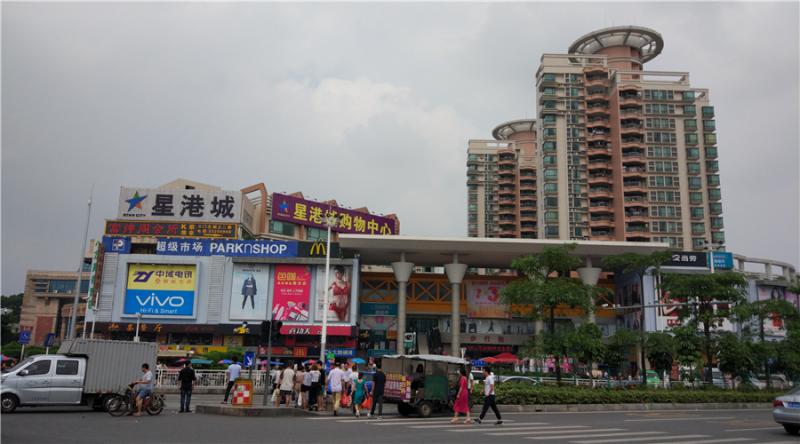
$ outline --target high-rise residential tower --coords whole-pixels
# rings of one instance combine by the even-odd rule
[[[531,119],[512,121],[498,125],[492,132],[494,140],[470,140],[468,148],[467,182],[468,192],[468,236],[476,237],[537,238],[537,231],[535,158],[536,160],[536,121]]]
[[[537,232],[539,238],[666,242],[678,249],[705,249],[710,245],[724,247],[724,239],[714,108],[710,104],[708,90],[691,87],[688,72],[646,71],[643,65],[661,53],[664,45],[661,35],[649,28],[626,26],[602,29],[588,34],[573,42],[566,54],[544,54],[536,74],[537,110],[536,128],[528,133],[536,136],[535,174],[537,178]],[[470,236],[492,236],[487,224],[493,217],[481,218],[472,207],[499,195],[499,182],[495,194],[489,186],[480,190],[477,203],[470,200]],[[470,141],[469,154],[480,141]]]

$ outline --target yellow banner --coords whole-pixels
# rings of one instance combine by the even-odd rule
[[[162,290],[185,291],[194,291],[197,274],[195,265],[173,264],[129,264],[128,272],[127,289],[132,290]]]

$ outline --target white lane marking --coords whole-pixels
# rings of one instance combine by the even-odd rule
[[[510,431],[518,431],[522,430],[531,431],[543,430],[570,429],[579,429],[588,428],[589,426],[580,425],[578,426],[542,426],[520,427],[503,427],[499,430]],[[473,427],[475,428],[454,429],[446,431],[453,432],[487,432],[491,430],[484,427]],[[493,433],[497,435],[503,436],[506,433]]]
[[[750,438],[727,438],[725,439],[698,440],[696,441],[684,441],[679,444],[706,444],[723,443],[735,442],[750,441],[754,440]],[[657,443],[650,443],[653,444],[676,444],[673,442],[659,442]]]
[[[726,432],[747,431],[754,430],[752,431],[769,430],[777,430],[782,429],[784,428],[777,426],[779,427],[771,427],[751,428],[745,428],[729,429],[723,430]]]
[[[654,440],[664,439],[664,436],[644,436],[646,437],[624,438],[618,438],[594,440],[571,441],[572,443],[579,444],[600,444],[607,443],[651,441]],[[677,436],[669,436],[669,439],[677,439],[700,438],[705,438],[710,436],[708,435],[681,435]]]
[[[515,432],[506,432],[488,433],[488,435],[495,436],[512,436],[529,435],[533,434],[540,435],[572,433],[583,433],[606,432],[611,432],[624,431],[625,429],[616,428],[596,429],[592,429],[587,427],[584,429],[576,430],[577,427],[569,427],[573,430],[568,429],[554,430],[530,430]],[[579,438],[586,437],[582,435],[576,435],[573,437]]]
[[[626,431],[619,433],[593,433],[593,430],[589,430],[585,432],[592,434],[590,436],[599,437],[628,436],[637,435],[645,435],[664,434],[664,432],[657,431],[645,432],[632,432]],[[534,440],[557,439],[587,438],[586,434],[580,435],[574,435],[543,436],[525,437],[527,439]]]
[[[450,428],[457,427],[461,426],[467,428],[467,430],[472,430],[477,424],[462,424],[464,423],[457,424],[447,423],[449,424],[425,425],[417,425],[409,426],[409,428],[416,429],[423,429],[446,428]],[[518,423],[514,425],[522,424],[541,425],[545,425],[548,423],[536,422],[531,423]]]
[[[661,421],[676,421],[699,420],[714,420],[731,419],[735,419],[736,417],[729,416],[725,417],[715,416],[717,417],[698,417],[676,418],[657,418],[635,419],[627,419],[623,421],[628,422],[638,422]]]
[[[344,414],[337,416],[333,416],[307,417],[304,419],[313,420],[344,421],[348,420],[357,421],[367,421],[366,414],[359,418],[354,417],[351,412],[346,415]],[[384,416],[383,421],[419,421],[428,420],[426,421],[441,420],[451,418],[451,416],[422,418],[395,416]]]
[[[415,420],[399,421],[391,421],[367,420],[373,425],[380,426],[395,425],[414,426],[431,425],[432,421]],[[453,427],[457,426],[459,424],[453,424],[449,422],[449,419],[445,418],[436,418],[440,424],[439,425]],[[340,421],[343,422],[349,422],[347,421]],[[461,424],[463,425],[463,421]]]

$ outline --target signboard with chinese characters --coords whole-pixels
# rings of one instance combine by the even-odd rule
[[[287,321],[304,322],[309,320],[310,304],[311,276],[310,266],[304,265],[285,265],[281,264],[275,266],[275,275],[273,287],[273,319],[277,321]]]
[[[337,232],[363,234],[371,234],[388,235],[399,234],[399,227],[394,219],[360,212],[279,193],[273,193],[272,200],[272,219],[289,222],[301,225],[326,229],[325,221],[327,216],[334,216],[338,218],[337,225],[331,229]]]
[[[241,223],[241,214],[242,196],[241,192],[227,191],[173,190],[133,188],[126,188],[122,187],[120,193],[118,212],[118,218],[130,220],[214,222]]]
[[[163,255],[204,256],[251,257],[295,257],[297,252],[297,241],[249,240],[225,240],[203,239],[159,238],[156,244],[156,254]]]
[[[123,236],[140,236],[204,238],[221,238],[234,239],[238,237],[237,229],[237,225],[232,223],[180,223],[158,222],[112,221],[107,221],[104,234],[108,236],[116,237]]]
[[[500,298],[500,293],[502,289],[507,284],[503,281],[469,281],[466,288],[467,293],[468,313],[468,318],[490,318],[505,319],[510,318],[511,313],[506,304],[501,303]]]
[[[704,268],[708,268],[707,253],[705,252],[672,252],[670,259],[663,265],[666,267],[681,267]]]
[[[130,316],[140,314],[144,316],[155,317],[191,318],[195,317],[197,270],[196,265],[182,264],[138,264],[134,263],[128,265],[127,284],[123,310],[123,314]]]
[[[733,254],[729,252],[713,252],[713,265],[716,270],[729,270],[733,269]]]
[[[295,325],[283,324],[280,329],[280,335],[321,335],[322,330],[322,326],[318,324],[312,325]],[[327,328],[327,335],[332,336],[354,336],[354,326],[328,325]]]

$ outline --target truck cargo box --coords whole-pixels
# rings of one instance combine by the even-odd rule
[[[124,393],[127,385],[132,381],[141,378],[141,364],[147,363],[155,378],[157,348],[157,343],[82,339],[74,339],[63,341],[57,353],[61,354],[87,357],[87,367],[84,385],[84,393],[88,394],[99,393]]]

